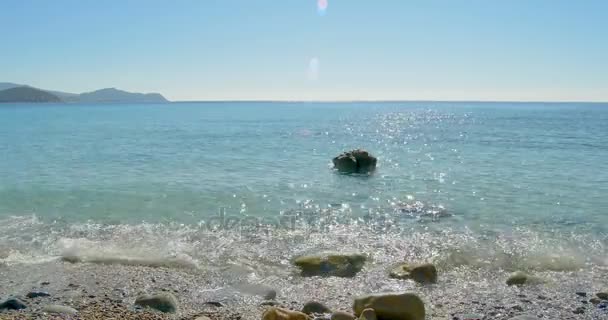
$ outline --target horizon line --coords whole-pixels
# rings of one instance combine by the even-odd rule
[[[210,99],[208,100],[168,100],[169,103],[392,103],[415,102],[436,102],[447,103],[451,102],[458,103],[537,103],[577,103],[600,104],[607,104],[608,101],[592,101],[570,100],[555,101],[547,100],[477,100],[473,99],[469,100],[428,100],[428,99],[412,100],[390,99],[386,100],[382,99],[374,100],[376,99],[348,100],[285,100],[279,99],[275,100],[271,99],[219,99]]]

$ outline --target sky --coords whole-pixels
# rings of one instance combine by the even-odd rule
[[[93,1],[71,0],[0,0],[0,82],[16,82],[46,89],[80,93],[108,87],[140,92],[160,92],[171,100],[478,100],[503,101],[608,101],[608,0],[443,0],[173,0],[115,0]]]

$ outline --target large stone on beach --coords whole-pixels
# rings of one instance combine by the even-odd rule
[[[330,317],[330,320],[353,320],[357,318],[352,314],[346,312],[340,311],[336,311],[332,313]]]
[[[542,282],[541,278],[535,277],[533,276],[521,271],[517,271],[513,273],[512,273],[506,281],[506,284],[509,286],[516,285],[521,286],[519,285],[530,284],[537,284]]]
[[[387,293],[385,294],[375,294],[363,296],[356,298],[354,302],[353,309],[356,315],[360,316],[364,310],[370,308],[374,310],[376,315],[379,320],[425,320],[425,309],[424,304],[418,296],[412,293]]]
[[[135,302],[135,306],[146,307],[158,310],[162,312],[169,313],[174,313],[177,311],[178,307],[177,299],[172,294],[168,293],[160,293],[162,294],[150,295],[144,295],[137,298]]]
[[[16,298],[10,298],[12,299],[8,299],[0,304],[0,310],[19,310],[27,308],[27,306],[20,300]]]
[[[321,303],[316,301],[310,301],[306,303],[305,303],[302,309],[302,312],[306,314],[318,314],[331,313],[331,309],[328,308],[328,307]]]
[[[419,283],[425,284],[428,283],[437,283],[437,271],[436,267],[432,264],[428,263],[420,264],[409,264],[405,263],[397,266],[392,269],[389,274],[390,278],[401,279],[411,279]]]
[[[281,308],[275,307],[271,307],[262,314],[262,320],[310,320],[310,317],[304,313],[296,311],[293,311]]]
[[[293,262],[296,266],[300,268],[303,276],[327,276],[348,277],[352,277],[362,269],[366,260],[366,256],[359,254],[349,254],[327,253],[325,254],[311,255],[298,257]]]
[[[359,320],[377,320],[377,317],[375,312],[374,309],[369,308],[364,310],[363,310],[359,317]]]
[[[75,309],[70,307],[59,305],[48,305],[42,308],[42,312],[47,313],[55,314],[74,315],[78,313],[79,312]]]
[[[347,152],[343,153],[332,159],[335,168],[339,171],[345,173],[369,173],[374,171],[376,167],[377,159],[370,154],[366,151],[361,149],[357,149]]]

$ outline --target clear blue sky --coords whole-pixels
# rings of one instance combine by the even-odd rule
[[[105,87],[116,87],[132,91],[159,92],[173,100],[240,99],[316,100],[402,99],[407,100],[566,100],[608,101],[608,0],[447,0],[443,1],[425,0],[327,0],[327,10],[319,10],[318,0],[106,0],[102,1],[66,0],[0,0],[0,81],[24,83],[43,88],[75,92],[89,91]]]

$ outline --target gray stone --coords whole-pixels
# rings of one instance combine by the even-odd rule
[[[437,271],[436,267],[432,264],[428,263],[420,264],[409,264],[405,263],[397,266],[393,268],[390,272],[389,276],[396,279],[411,279],[419,283],[425,284],[428,283],[437,283]]]
[[[162,312],[169,313],[174,313],[177,311],[178,307],[177,299],[170,293],[160,293],[162,294],[150,295],[144,295],[137,298],[135,302],[135,306],[147,307],[158,310]]]
[[[70,307],[59,305],[48,305],[42,308],[42,312],[46,313],[59,314],[73,315],[78,313],[79,312],[75,309]]]
[[[303,276],[327,276],[348,277],[352,277],[362,269],[366,260],[366,256],[359,254],[326,253],[325,253],[316,255],[302,256],[297,258],[292,262],[300,268]]]
[[[521,271],[517,271],[513,273],[512,273],[506,281],[506,284],[509,286],[516,285],[521,286],[519,285],[530,284],[538,284],[543,282],[543,280],[537,277],[533,276]]]
[[[425,309],[424,304],[418,296],[412,293],[386,293],[384,294],[375,294],[363,296],[356,298],[353,307],[355,314],[359,316],[365,309],[370,308],[374,310],[378,319],[381,320],[425,320]]]
[[[345,173],[360,173],[364,174],[373,172],[376,167],[377,159],[370,154],[366,151],[361,149],[358,149],[347,152],[345,152],[332,159],[335,168],[339,171]]]
[[[19,310],[27,308],[27,307],[23,302],[16,298],[10,298],[12,299],[8,299],[0,304],[0,310]]]
[[[306,314],[317,314],[330,313],[332,312],[328,307],[323,304],[319,302],[314,301],[310,301],[306,303],[305,303],[301,311]]]
[[[528,315],[521,315],[508,319],[511,320],[540,320],[540,319],[534,316]]]

